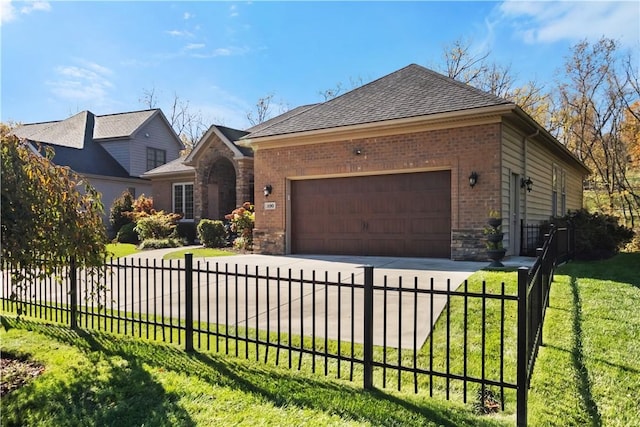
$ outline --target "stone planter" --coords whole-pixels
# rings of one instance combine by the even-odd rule
[[[502,233],[490,233],[485,236],[487,236],[487,240],[492,243],[497,243],[502,241],[503,239],[504,234]]]
[[[487,243],[487,252],[488,258],[493,261],[488,267],[505,267],[500,261],[504,258],[507,250],[503,248],[502,243],[505,234],[501,232],[502,218],[489,217],[488,221],[489,227],[485,228],[485,232]]]
[[[504,258],[506,251],[506,249],[502,248],[498,249],[488,249],[487,252],[488,258],[493,262],[488,266],[491,267],[504,267],[504,266],[500,261]]]
[[[492,217],[488,219],[488,223],[490,226],[495,228],[499,227],[502,223],[502,218],[496,218]]]

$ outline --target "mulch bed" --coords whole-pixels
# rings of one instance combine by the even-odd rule
[[[3,353],[0,358],[0,398],[14,390],[20,388],[39,375],[44,372],[44,366],[30,361],[20,359],[8,354]]]

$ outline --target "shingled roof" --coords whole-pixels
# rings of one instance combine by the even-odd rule
[[[509,104],[511,102],[454,80],[431,70],[415,64],[406,67],[326,102],[309,106],[302,110],[283,118],[279,116],[271,125],[266,123],[249,130],[252,132],[244,138],[254,138],[333,128],[443,113]]]
[[[153,109],[131,112],[96,116],[89,111],[83,111],[64,120],[39,123],[26,124],[16,128],[13,132],[17,137],[26,139],[35,142],[45,143],[53,145],[82,149],[86,141],[95,140],[113,139],[133,136],[136,131],[156,114],[161,114],[160,109]]]
[[[76,172],[117,177],[129,177],[129,173],[100,145],[99,141],[130,137],[148,121],[157,114],[163,115],[161,110],[157,109],[147,110],[97,116],[89,111],[83,111],[64,120],[39,123],[25,124],[13,130],[13,134],[22,139],[47,146],[51,146],[55,152],[53,163],[68,166]]]

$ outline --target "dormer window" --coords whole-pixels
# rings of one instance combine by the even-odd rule
[[[146,171],[150,170],[160,166],[166,163],[166,150],[157,149],[155,148],[147,147],[147,166]]]

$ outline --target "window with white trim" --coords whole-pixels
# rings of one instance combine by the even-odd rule
[[[187,183],[173,183],[173,212],[183,215],[181,220],[192,221],[194,217],[193,182]]]

